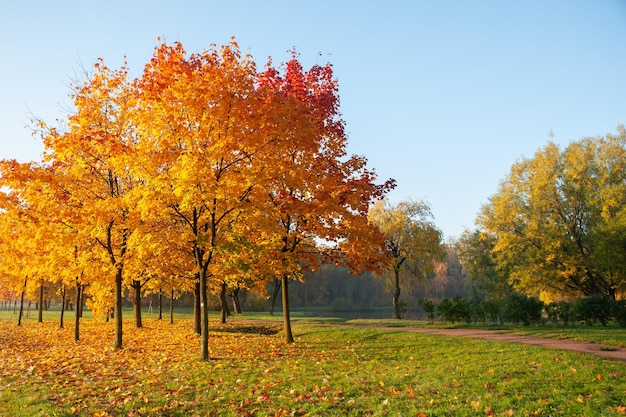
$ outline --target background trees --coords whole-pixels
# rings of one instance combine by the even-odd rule
[[[441,232],[435,227],[429,207],[425,202],[404,201],[393,205],[386,201],[382,201],[375,204],[370,212],[370,220],[377,225],[386,238],[385,251],[386,258],[385,265],[386,273],[382,276],[389,280],[393,288],[392,304],[394,308],[395,319],[401,318],[401,306],[400,302],[401,286],[402,279],[407,287],[412,284],[412,279],[425,279],[426,273],[433,270],[436,261],[444,259],[444,252],[441,242]]]
[[[514,164],[508,177],[502,182],[498,191],[483,208],[478,220],[479,226],[494,239],[493,255],[499,271],[507,271],[510,283],[519,290],[529,292],[545,291],[552,293],[579,295],[606,294],[613,298],[624,289],[623,236],[623,218],[626,205],[626,131],[620,126],[617,134],[595,139],[587,138],[572,143],[564,149],[550,142],[530,159],[525,158]]]

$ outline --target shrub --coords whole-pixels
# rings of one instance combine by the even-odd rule
[[[486,319],[484,304],[484,301],[480,297],[475,294],[470,301],[472,312],[472,319],[475,323],[478,321],[485,323]]]
[[[521,323],[525,326],[535,323],[540,323],[544,305],[542,301],[535,297],[529,297],[525,295],[517,293],[510,293],[504,301],[503,316],[504,320],[517,324]]]
[[[454,317],[452,309],[452,304],[450,300],[445,298],[440,301],[437,307],[437,312],[440,318],[445,322],[450,321],[454,324]]]
[[[503,305],[502,301],[498,300],[488,300],[483,303],[483,308],[486,316],[494,323],[501,324],[501,316]]]
[[[557,324],[560,319],[566,326],[570,322],[572,322],[576,316],[575,312],[574,307],[571,303],[564,301],[559,301],[557,302],[552,302],[545,306],[544,309],[550,320],[557,322]]]
[[[422,298],[418,301],[418,305],[423,309],[427,316],[428,319],[431,324],[434,320],[436,308],[436,306],[430,299],[424,298]]]
[[[437,307],[437,311],[441,319],[447,322],[448,321],[454,323],[458,321],[462,321],[469,324],[471,322],[473,314],[472,307],[469,301],[459,296],[455,296],[452,300],[446,299],[441,300],[441,301]]]
[[[459,296],[455,296],[452,300],[452,313],[454,321],[462,321],[468,324],[471,322],[473,314],[472,307],[469,301]]]
[[[615,320],[619,325],[621,327],[626,327],[626,300],[622,299],[614,302],[613,316]]]
[[[603,327],[610,321],[613,316],[614,310],[614,301],[607,295],[599,294],[597,295],[591,295],[577,300],[575,309],[579,319],[584,321],[590,326],[597,321],[601,323]]]

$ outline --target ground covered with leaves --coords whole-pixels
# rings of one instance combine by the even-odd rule
[[[80,343],[73,340],[73,329],[58,329],[56,324],[27,322],[18,328],[13,321],[0,320],[0,404],[0,416],[259,416],[473,416],[477,415],[526,416],[609,416],[626,415],[626,364],[571,352],[551,351],[536,347],[404,332],[327,326],[298,325],[295,329],[296,343],[286,346],[278,327],[242,320],[232,321],[226,325],[211,322],[210,362],[199,362],[199,337],[193,334],[191,321],[183,320],[173,323],[145,319],[144,328],[134,329],[131,322],[125,322],[123,350],[113,350],[114,329],[111,323],[82,322]]]

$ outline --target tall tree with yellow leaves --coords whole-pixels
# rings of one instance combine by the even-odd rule
[[[208,360],[208,301],[209,280],[216,272],[216,268],[232,254],[228,249],[234,244],[236,236],[233,226],[250,204],[256,186],[262,177],[263,166],[256,162],[257,154],[264,148],[266,138],[262,133],[260,116],[255,110],[255,66],[250,57],[241,57],[237,44],[233,42],[227,45],[187,56],[181,44],[168,45],[164,44],[156,48],[153,58],[146,66],[139,83],[139,107],[144,110],[136,113],[142,156],[137,167],[147,179],[147,190],[142,201],[143,214],[155,213],[175,217],[185,228],[180,238],[188,243],[193,254],[200,285],[201,329],[201,360]]]
[[[138,224],[139,219],[134,208],[141,180],[133,176],[128,168],[134,154],[134,131],[128,116],[131,104],[130,89],[127,80],[127,69],[109,70],[100,59],[95,65],[95,72],[82,86],[76,86],[72,98],[77,111],[68,117],[67,130],[63,132],[53,129],[46,129],[43,135],[45,147],[45,160],[63,172],[65,191],[78,209],[72,226],[77,230],[77,241],[89,240],[93,245],[88,267],[95,281],[91,288],[95,300],[108,300],[112,288],[114,293],[116,326],[115,347],[122,348],[122,299],[124,280],[124,266],[128,257],[128,240]]]
[[[401,305],[400,300],[402,279],[424,279],[427,273],[433,271],[437,261],[443,260],[445,252],[441,243],[442,236],[441,231],[435,227],[429,205],[425,202],[408,200],[400,202],[394,205],[386,201],[379,201],[372,209],[369,215],[372,222],[376,224],[384,235],[386,240],[385,254],[386,258],[386,265],[383,277],[389,279],[393,289],[392,304],[394,308],[394,318],[401,319]]]

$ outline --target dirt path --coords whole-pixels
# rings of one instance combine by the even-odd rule
[[[463,337],[490,340],[539,346],[551,349],[558,349],[571,351],[599,356],[619,361],[626,362],[626,348],[564,339],[555,339],[509,334],[495,330],[475,329],[455,329],[433,328],[394,327],[384,326],[358,326],[347,324],[339,324],[321,323],[317,324],[309,323],[302,323],[303,325],[312,326],[327,326],[348,327],[357,329],[362,328],[391,331],[400,331],[441,335],[457,337]],[[280,323],[275,321],[248,319],[246,320],[275,325]],[[296,326],[300,323],[292,323]]]
[[[496,331],[480,329],[440,329],[420,328],[398,327],[377,327],[370,327],[371,328],[394,331],[407,331],[411,332],[435,334],[458,337],[465,337],[515,343],[534,345],[540,346],[551,349],[557,349],[566,350],[595,355],[608,358],[619,361],[626,362],[626,348],[611,346],[569,340],[551,339],[502,333]]]

